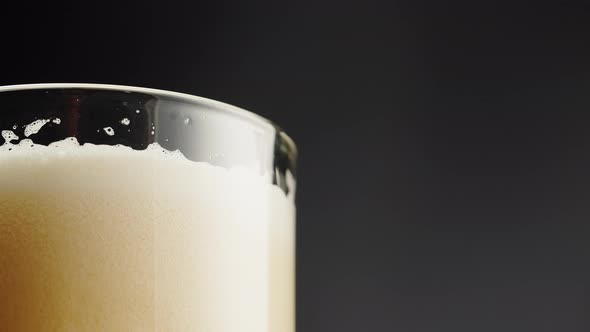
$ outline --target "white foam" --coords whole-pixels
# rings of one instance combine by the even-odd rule
[[[50,119],[38,119],[40,120],[36,120],[29,124],[25,126],[24,133],[25,137],[28,137],[39,132],[43,126],[51,121]]]
[[[2,136],[5,141],[5,143],[9,143],[13,141],[14,140],[18,140],[19,138],[13,131],[9,130],[3,130],[1,133]]]
[[[111,127],[104,127],[103,130],[106,134],[110,136],[114,136],[115,134],[115,132],[113,128]]]

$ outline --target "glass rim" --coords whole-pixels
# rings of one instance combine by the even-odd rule
[[[298,154],[298,150],[296,145],[292,138],[275,122],[253,112],[224,102],[204,97],[162,89],[123,85],[111,84],[85,83],[34,83],[30,84],[0,85],[0,92],[25,91],[49,89],[62,89],[103,90],[142,93],[165,97],[176,98],[189,102],[201,103],[210,106],[217,111],[225,112],[233,116],[241,117],[259,124],[270,125],[276,129],[277,133],[289,146],[294,157],[297,158]]]

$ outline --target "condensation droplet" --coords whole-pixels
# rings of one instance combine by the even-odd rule
[[[126,126],[130,124],[130,120],[128,118],[124,118],[119,122],[122,124]]]
[[[151,135],[155,135],[155,131],[153,129],[151,132]]]
[[[12,126],[12,129],[15,130],[19,127],[15,124],[15,125]]]
[[[56,118],[51,121],[56,124],[61,124],[61,120],[60,118]]]
[[[185,125],[190,125],[192,123],[192,119],[190,117],[186,117],[188,118],[185,118],[183,122],[184,122]]]
[[[138,114],[140,113],[140,110],[138,109],[134,112]]]
[[[107,135],[112,136],[115,134],[115,133],[112,127],[107,127],[103,128],[104,131]]]

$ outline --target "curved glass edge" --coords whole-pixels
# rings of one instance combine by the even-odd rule
[[[296,144],[279,125],[270,120],[250,111],[219,101],[203,97],[166,90],[141,87],[121,85],[85,83],[36,83],[34,84],[24,84],[0,86],[0,92],[31,90],[58,89],[83,89],[106,90],[133,92],[149,94],[163,97],[174,98],[187,102],[201,103],[219,111],[223,111],[235,116],[240,117],[260,125],[270,125],[276,129],[277,137],[281,142],[281,151],[287,154],[293,161],[297,160],[298,152]]]

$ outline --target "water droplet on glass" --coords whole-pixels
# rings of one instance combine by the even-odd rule
[[[190,117],[186,117],[188,118],[185,118],[183,122],[184,122],[185,125],[190,125],[192,123],[192,119]]]
[[[119,122],[122,124],[126,126],[130,124],[130,120],[128,118],[124,118]]]

